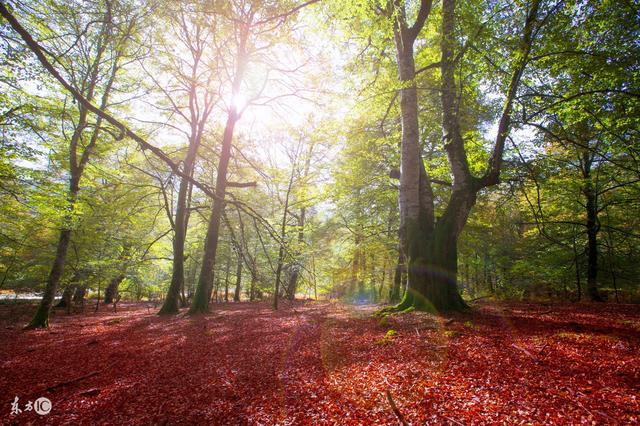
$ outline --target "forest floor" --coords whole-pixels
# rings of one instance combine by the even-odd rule
[[[97,424],[399,424],[388,395],[400,414],[410,424],[532,423],[537,424],[638,424],[640,420],[640,307],[628,305],[592,305],[480,304],[470,313],[443,318],[415,312],[381,319],[370,316],[376,306],[354,306],[325,302],[296,302],[275,313],[264,303],[217,304],[212,314],[200,318],[155,316],[155,310],[144,305],[122,305],[116,314],[106,307],[102,312],[72,315],[56,314],[49,330],[22,331],[21,327],[28,319],[30,307],[0,305],[0,423]],[[32,411],[24,411],[26,402],[46,396],[52,403],[51,413],[41,416]],[[21,413],[10,414],[16,396]]]

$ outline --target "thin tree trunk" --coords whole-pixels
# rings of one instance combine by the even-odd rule
[[[599,230],[599,226],[597,214],[597,196],[591,180],[590,172],[591,158],[586,158],[592,155],[589,153],[585,153],[585,166],[584,175],[585,183],[584,194],[586,198],[586,203],[587,221],[586,225],[587,231],[587,289],[589,296],[592,301],[602,302],[603,300],[598,289],[598,258],[599,258],[597,237]]]
[[[379,287],[377,294],[377,299],[378,301],[382,300],[383,296],[384,287],[386,279],[387,265],[387,257],[385,256],[382,269],[380,286]]]
[[[218,276],[215,277],[215,283],[212,298],[209,303],[214,302],[218,302],[218,296],[219,291],[220,281]]]
[[[234,302],[239,302],[240,300],[241,289],[242,273],[243,259],[241,254],[239,252],[238,257],[238,259],[236,271],[236,281],[234,295]]]
[[[212,210],[208,224],[204,247],[204,251],[201,270],[192,305],[189,311],[190,314],[206,313],[209,309],[209,302],[213,281],[213,277],[217,251],[221,219],[225,203],[225,195],[227,187],[227,175],[235,126],[241,114],[236,105],[231,105],[225,126],[217,171],[215,193]],[[244,75],[247,59],[246,45],[250,24],[243,24],[238,41],[236,68],[231,90],[232,96],[237,96],[240,92],[240,86]]]
[[[33,318],[26,328],[28,329],[39,328],[45,328],[49,327],[49,314],[57,289],[58,284],[63,273],[68,247],[71,237],[71,229],[63,229],[60,233],[56,251],[56,255],[48,278],[43,296],[36,312]]]
[[[82,284],[76,287],[73,297],[73,302],[79,302],[84,303],[84,299],[86,294],[86,285]]]
[[[228,259],[226,264],[225,273],[225,283],[224,300],[225,302],[229,302],[229,284],[230,264],[231,264],[230,259]]]
[[[315,253],[312,253],[311,261],[312,263],[312,276],[313,284],[314,296],[314,300],[318,301],[317,288],[316,265],[315,258]]]
[[[183,162],[183,169],[184,175],[180,182],[176,207],[175,219],[172,223],[174,229],[173,248],[173,259],[172,280],[163,305],[159,313],[169,315],[177,313],[179,309],[178,304],[186,308],[187,302],[185,295],[184,263],[185,259],[184,253],[189,217],[189,209],[191,202],[192,182],[186,177],[192,177],[197,155],[212,108],[212,104],[206,93],[203,99],[199,99],[199,86],[202,82],[198,79],[202,73],[202,60],[204,41],[200,38],[201,30],[196,24],[196,34],[191,37],[187,36],[182,39],[190,51],[193,62],[188,65],[191,74],[187,81],[188,89],[188,121],[190,128],[188,149]],[[177,20],[182,32],[188,35],[192,29],[186,27],[185,18],[181,17],[183,19]],[[187,113],[182,116],[187,117]]]
[[[165,301],[159,313],[169,315],[179,312],[179,304],[186,305],[184,293],[184,248],[186,240],[188,221],[188,196],[191,187],[191,183],[185,176],[180,181],[174,224],[173,257],[172,280],[166,296]],[[193,133],[191,137],[187,155],[184,161],[184,172],[186,176],[192,176],[196,157],[202,137],[202,130],[203,124],[198,123],[198,128],[192,128]]]
[[[614,288],[616,303],[620,303],[619,296],[617,281],[617,276],[615,272],[614,258],[614,246],[613,233],[610,227],[607,227],[608,243],[608,251],[607,249],[609,264],[610,274],[612,279],[612,283]],[[609,220],[609,214],[607,205],[605,205],[605,208],[607,220]]]
[[[304,242],[304,230],[306,219],[307,208],[303,206],[300,210],[298,225],[299,226],[298,235],[298,244],[300,248]],[[297,284],[299,277],[299,270],[296,268],[293,272],[289,280],[288,291],[289,300],[293,301],[295,299],[295,295],[297,291]],[[306,156],[304,168],[301,178],[303,182],[306,182],[309,175],[311,160],[315,143],[311,142]],[[302,261],[297,258],[298,263]],[[299,258],[299,252],[296,257]]]
[[[208,224],[201,270],[192,305],[189,312],[193,314],[209,312],[209,301],[213,283],[215,261],[218,244],[220,225],[222,214],[224,207],[224,200],[227,183],[227,173],[230,157],[231,147],[235,125],[239,117],[234,107],[229,111],[229,115],[225,129],[220,159],[217,173],[215,198]]]
[[[400,247],[398,253],[398,257],[395,269],[393,281],[392,285],[390,289],[389,298],[390,302],[393,303],[400,301],[401,297],[403,296],[401,292],[402,281],[402,276],[404,272],[404,261]]]
[[[281,275],[283,267],[284,259],[286,235],[286,224],[288,215],[289,201],[295,175],[295,165],[293,163],[286,193],[281,224],[280,236],[281,240],[280,244],[276,274],[273,307],[276,311],[278,308],[278,303],[281,280]]]
[[[67,308],[70,306],[72,299],[73,294],[75,290],[75,286],[70,284],[65,287],[62,296],[60,300],[55,306],[55,308]]]
[[[250,292],[250,300],[252,303],[255,299],[255,294],[256,276],[254,271],[255,269],[255,265],[253,265],[251,273]]]

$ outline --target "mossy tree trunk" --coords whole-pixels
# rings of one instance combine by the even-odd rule
[[[442,0],[441,57],[440,62],[422,70],[439,67],[441,75],[440,94],[442,109],[442,125],[444,146],[453,179],[448,203],[442,216],[436,222],[432,182],[424,167],[420,137],[414,44],[431,12],[432,0],[422,0],[413,25],[408,24],[404,1],[393,3],[392,9],[387,11],[389,18],[393,19],[400,90],[400,107],[402,128],[400,190],[399,199],[401,220],[400,239],[406,258],[408,278],[407,290],[401,303],[391,309],[404,309],[410,307],[437,312],[465,309],[465,305],[457,289],[457,240],[475,203],[477,191],[498,183],[505,142],[510,130],[512,107],[530,51],[540,0],[533,0],[528,11],[517,52],[513,56],[512,71],[498,128],[495,144],[484,175],[478,178],[471,174],[461,130],[456,79],[456,64],[459,59],[455,50],[458,45],[455,39],[455,0]]]

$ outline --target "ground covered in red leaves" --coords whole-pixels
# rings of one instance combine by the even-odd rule
[[[30,313],[22,307],[0,306],[0,418],[2,423],[100,424],[399,424],[388,395],[409,424],[533,423],[538,424],[637,424],[640,420],[640,307],[628,305],[573,305],[481,304],[470,313],[443,318],[415,312],[381,319],[370,316],[375,307],[356,307],[326,302],[299,302],[274,312],[265,304],[219,304],[210,316],[162,318],[143,305],[128,305],[115,314],[106,309],[96,314],[55,315],[50,330],[21,331]],[[20,409],[43,395],[51,400],[53,408],[45,417],[30,411],[11,415],[11,404],[18,396]]]

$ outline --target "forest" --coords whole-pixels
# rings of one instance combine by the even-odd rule
[[[0,423],[5,424],[635,424],[640,422],[640,12],[637,0],[0,0]]]

